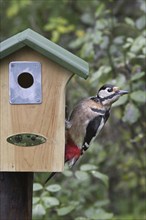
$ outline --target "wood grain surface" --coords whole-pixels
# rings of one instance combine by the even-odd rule
[[[64,166],[64,160],[65,130],[64,124],[65,118],[65,87],[72,74],[72,73],[33,50],[25,46],[24,48],[14,53],[1,61],[0,66],[0,171],[48,171],[62,171]],[[13,105],[9,103],[9,82],[8,66],[11,61],[36,61],[41,63],[42,67],[42,92],[43,100],[42,104]],[[32,147],[19,147],[9,143],[6,141],[7,137],[20,133],[32,133],[44,136],[47,140],[46,143]]]

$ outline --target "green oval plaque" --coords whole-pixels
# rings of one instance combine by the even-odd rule
[[[22,133],[20,134],[16,134],[11,136],[7,138],[7,142],[8,142],[15,145],[23,147],[29,147],[38,145],[42,144],[46,142],[46,138],[40,135],[28,133]]]

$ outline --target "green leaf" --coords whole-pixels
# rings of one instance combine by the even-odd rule
[[[38,203],[40,201],[40,197],[33,197],[33,205]]]
[[[125,122],[129,122],[128,123],[132,124],[136,122],[140,116],[140,113],[138,108],[132,103],[128,103],[126,106],[123,118],[121,119]]]
[[[143,16],[139,18],[136,20],[136,24],[137,28],[141,30],[142,29],[145,27],[146,23],[146,18],[144,14]]]
[[[134,39],[130,37],[128,37],[127,40],[127,42],[132,43],[133,43]]]
[[[126,16],[125,21],[128,25],[135,26],[135,24],[133,20],[131,18],[127,17]]]
[[[94,72],[90,80],[91,84],[92,83],[97,80],[101,77],[102,77],[110,73],[111,69],[111,67],[109,66],[102,66],[97,70],[99,71]]]
[[[48,186],[47,185],[46,190],[52,192],[56,192],[61,190],[61,186],[58,184],[53,184]]]
[[[127,49],[131,46],[131,42],[127,42],[129,43],[125,43],[123,46],[123,49]]]
[[[87,180],[89,177],[89,176],[86,172],[82,171],[77,171],[75,172],[75,176],[76,176],[78,180],[83,181]]]
[[[145,56],[146,54],[146,47],[143,47],[142,51]]]
[[[39,183],[34,183],[33,186],[33,191],[38,191],[43,189],[43,186]]]
[[[70,43],[69,42],[69,46],[71,49],[75,49],[79,47],[83,44],[83,39],[81,38],[77,38],[77,39],[73,41]]]
[[[97,168],[97,166],[90,164],[83,164],[80,168],[81,171],[85,171],[96,170]]]
[[[108,205],[110,202],[109,200],[101,200],[100,202],[100,200],[96,202],[95,205],[96,207],[100,207]]]
[[[136,53],[140,51],[144,46],[145,48],[145,38],[142,36],[138,36],[140,37],[137,37],[133,43],[133,44],[130,50],[132,51],[130,52]]]
[[[127,55],[129,59],[137,58],[137,56],[135,52],[127,52]]]
[[[137,143],[141,141],[144,137],[144,134],[140,133],[132,139],[131,140],[132,143],[136,143],[137,141]]]
[[[71,177],[73,174],[71,170],[66,170],[63,172],[63,176],[64,175],[67,177]]]
[[[131,77],[131,81],[135,81],[141,78],[145,75],[145,72],[140,72],[135,74]]]
[[[12,6],[7,9],[7,14],[8,18],[10,18],[16,15],[17,15],[17,14],[19,10],[19,5],[17,4],[12,4]]]
[[[107,220],[112,219],[113,215],[114,214],[110,213],[105,212],[103,213],[96,213],[92,218],[92,219],[97,220]]]
[[[75,218],[75,220],[89,220],[89,218],[83,217],[79,217]]]
[[[42,200],[46,208],[48,208],[54,206],[58,206],[60,203],[58,199],[54,197],[43,197]]]
[[[107,188],[108,186],[108,176],[97,171],[92,171],[92,175],[97,178],[101,180],[106,186]]]
[[[114,39],[114,43],[120,45],[122,45],[124,41],[124,36],[119,36],[115,38]]]
[[[75,208],[75,206],[71,205],[70,206],[64,207],[57,209],[57,213],[59,216],[63,216],[68,214],[74,210]]]
[[[92,16],[88,13],[84,13],[81,17],[82,22],[89,25],[92,25],[94,21]]]
[[[101,15],[101,13],[102,15],[104,10],[105,12],[105,4],[101,3],[100,3],[96,10],[95,16],[97,17]]]
[[[116,78],[112,80],[112,83],[117,86],[122,88],[123,90],[123,88],[126,83],[126,77],[122,74],[120,72]]]
[[[46,212],[42,204],[38,204],[34,206],[33,211],[33,216],[40,217],[45,215],[46,213]]]
[[[131,99],[135,101],[135,102],[144,103],[146,102],[146,92],[144,91],[138,90],[130,94]]]
[[[9,6],[7,10],[6,13],[9,19],[10,18],[11,18],[17,15],[21,10],[23,8],[30,5],[31,4],[30,0],[21,0],[20,2],[19,0],[19,4],[17,1],[11,1],[9,2],[10,4],[10,8]]]
[[[107,220],[112,218],[113,216],[113,214],[111,213],[106,212],[102,209],[101,208],[95,209],[93,207],[88,209],[85,211],[86,216],[90,219],[95,220]]]

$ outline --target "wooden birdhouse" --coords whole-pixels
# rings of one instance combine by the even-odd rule
[[[0,121],[0,171],[27,171],[31,172],[46,171],[62,171],[64,166],[65,127],[65,88],[67,83],[73,74],[75,74],[86,79],[88,75],[88,64],[84,61],[30,29],[28,29],[4,41],[0,45]]]

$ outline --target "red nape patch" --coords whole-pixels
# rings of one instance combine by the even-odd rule
[[[73,143],[71,141],[69,144],[68,142],[65,146],[65,161],[68,161],[74,158],[76,158],[76,159],[80,157],[81,155],[81,149]]]

